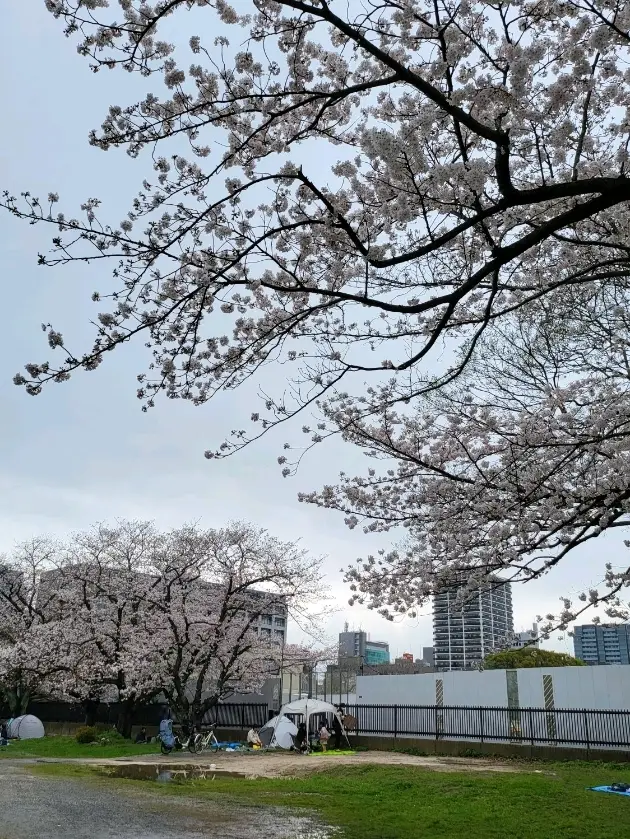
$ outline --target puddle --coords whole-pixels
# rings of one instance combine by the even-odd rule
[[[145,780],[161,783],[178,782],[194,780],[211,780],[215,778],[244,778],[248,777],[246,773],[225,770],[213,764],[206,765],[190,764],[185,765],[129,763],[129,764],[98,766],[94,767],[101,773],[113,778],[121,778],[135,780]]]
[[[282,807],[245,805],[239,806],[223,803],[220,811],[213,814],[213,830],[218,831],[207,835],[223,839],[259,839],[260,835],[271,835],[276,839],[333,839],[338,833],[338,828],[319,823],[311,815],[303,815]],[[98,771],[110,778],[120,778],[151,781],[159,784],[197,780],[212,780],[219,777],[246,778],[247,774],[222,769],[213,764],[206,765],[190,764],[185,765],[129,763],[120,765],[97,766]]]

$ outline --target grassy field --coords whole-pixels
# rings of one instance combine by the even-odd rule
[[[20,741],[11,741],[7,747],[0,747],[0,759],[40,757],[63,758],[119,757],[159,752],[159,744],[136,745],[129,741],[122,740],[108,745],[86,745],[78,744],[74,737],[52,736],[39,739]]]
[[[155,791],[158,796],[189,796],[210,801],[231,799],[246,805],[266,805],[305,808],[317,814],[323,821],[340,828],[339,839],[626,839],[630,834],[630,799],[591,792],[585,788],[630,778],[630,769],[613,765],[573,764],[540,764],[537,772],[530,766],[521,773],[441,773],[406,767],[369,766],[337,769],[298,779],[249,780],[232,778],[156,785]],[[37,771],[85,777],[86,769],[48,764]],[[96,783],[121,784],[129,790],[140,785],[145,791],[151,782],[101,780]]]

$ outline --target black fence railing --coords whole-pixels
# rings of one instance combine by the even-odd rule
[[[264,703],[222,703],[210,709],[204,716],[202,720],[202,726],[216,723],[219,728],[245,729],[262,727],[268,719],[268,705]]]
[[[203,724],[217,723],[219,728],[247,729],[251,727],[260,728],[268,719],[268,707],[266,703],[221,703],[206,713],[203,719]],[[83,724],[86,719],[86,710],[79,704],[51,701],[31,702],[26,710],[46,723],[74,723]],[[165,703],[153,703],[137,708],[134,713],[132,719],[134,725],[158,726],[165,707]],[[115,726],[120,712],[120,705],[116,703],[100,703],[94,712],[95,723]],[[0,705],[0,719],[7,719],[10,715],[9,708]]]
[[[518,744],[599,747],[630,750],[630,711],[615,710],[487,707],[345,704],[345,712],[356,719],[356,734],[403,738],[408,737],[485,742],[508,742]],[[267,703],[220,703],[205,714],[202,722],[206,725],[216,723],[219,728],[236,729],[260,728],[268,720],[269,712]],[[27,710],[45,722],[85,722],[85,712],[81,706],[60,702],[33,702]],[[137,710],[132,721],[139,725],[158,725],[164,704],[151,704]],[[116,704],[102,705],[97,708],[96,722],[115,725],[120,707]],[[5,711],[0,717],[9,716]]]
[[[85,723],[86,717],[86,709],[79,704],[57,701],[30,702],[26,712],[35,715],[45,723]],[[131,717],[134,725],[158,725],[161,718],[163,704],[148,704],[136,709]],[[99,724],[112,725],[116,724],[121,708],[118,703],[100,703],[94,710],[94,721]],[[0,719],[6,719],[11,715],[8,707],[0,705]]]
[[[592,747],[630,748],[630,711],[614,710],[485,707],[386,705],[357,705],[347,705],[346,711],[357,720],[357,734],[477,741],[487,741],[550,745],[570,745]]]

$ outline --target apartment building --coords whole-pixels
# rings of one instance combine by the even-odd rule
[[[458,598],[460,588],[456,586],[445,588],[433,595],[434,646],[434,660],[436,670],[463,670],[474,669],[489,653],[503,645],[514,633],[511,589],[510,584],[496,578],[486,588],[468,596],[462,604]]]

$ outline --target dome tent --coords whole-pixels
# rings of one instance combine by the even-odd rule
[[[293,738],[297,734],[298,730],[294,723],[284,716],[276,716],[267,722],[259,731],[259,736],[264,746],[272,748],[277,747],[284,749],[290,749],[293,744]]]
[[[23,740],[30,739],[37,739],[45,736],[44,727],[40,719],[33,715],[27,714],[10,720],[8,724],[8,731],[9,739],[19,739]]]

